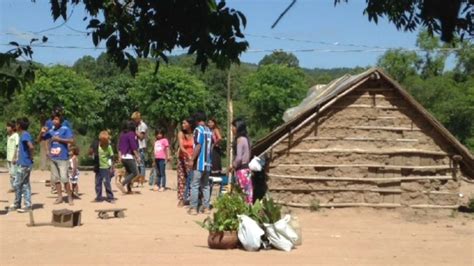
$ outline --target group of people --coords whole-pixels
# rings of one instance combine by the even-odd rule
[[[222,138],[216,119],[211,119],[206,123],[206,115],[202,112],[198,112],[193,117],[182,121],[182,127],[178,135],[179,150],[178,155],[178,207],[189,204],[188,213],[194,215],[200,212],[205,213],[209,213],[210,201],[210,185],[209,178],[211,174],[220,174],[222,170],[221,161],[220,157],[221,153],[220,143]],[[234,160],[227,170],[235,172],[238,184],[246,195],[246,202],[250,204],[253,203],[253,189],[249,166],[250,158],[250,143],[245,122],[241,119],[237,119],[232,122],[232,130],[235,137],[233,149],[234,153]],[[198,195],[202,195],[201,200]]]
[[[177,185],[178,206],[189,205],[188,214],[210,213],[210,185],[209,178],[211,173],[221,174],[222,166],[220,157],[222,153],[220,145],[222,138],[216,119],[207,120],[205,112],[197,112],[191,117],[183,120],[178,134],[177,167],[178,176]],[[112,135],[109,130],[102,130],[90,146],[89,153],[94,162],[96,202],[105,201],[113,203],[115,199],[110,180],[114,177],[114,159],[121,163],[126,172],[122,180],[115,180],[116,187],[124,194],[132,194],[132,180],[138,176],[145,177],[145,166],[148,138],[148,127],[142,119],[140,112],[134,112],[129,120],[124,122],[116,145],[117,158],[111,143]],[[50,118],[41,129],[36,141],[47,141],[48,153],[50,164],[52,193],[58,194],[54,204],[63,204],[63,188],[66,193],[67,203],[73,205],[74,198],[78,196],[78,182],[79,178],[78,159],[79,150],[75,145],[74,137],[71,125],[64,117],[64,109],[56,108]],[[28,132],[29,122],[26,117],[7,123],[8,142],[7,147],[7,161],[11,179],[11,191],[15,191],[15,201],[11,207],[21,212],[31,208],[31,188],[29,180],[33,163],[34,141]],[[235,172],[236,180],[246,195],[246,202],[253,203],[253,187],[248,164],[250,160],[250,143],[245,122],[241,119],[237,119],[232,122],[232,128],[235,138],[233,142],[234,160],[227,170]],[[166,165],[171,159],[169,141],[164,128],[157,127],[154,132],[155,139],[153,145],[153,170],[150,175],[149,184],[154,191],[164,191],[166,187]],[[21,199],[24,198],[24,208],[21,208]],[[106,197],[101,196],[105,186]]]

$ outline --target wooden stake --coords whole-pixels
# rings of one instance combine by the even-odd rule
[[[228,70],[227,77],[227,105],[228,109],[227,124],[227,145],[226,150],[229,163],[228,165],[231,165],[233,160],[233,153],[232,146],[233,136],[231,128],[232,128],[233,112],[233,107],[231,85],[231,71],[232,65],[231,65]],[[232,174],[230,171],[228,174],[228,190],[226,191],[231,191],[232,186],[231,183],[232,178]]]

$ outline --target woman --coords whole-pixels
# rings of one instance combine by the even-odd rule
[[[132,179],[138,175],[138,171],[137,164],[141,163],[140,159],[140,155],[138,152],[138,146],[137,137],[135,131],[136,125],[134,121],[124,121],[122,131],[119,137],[118,148],[119,157],[121,160],[122,164],[125,168],[127,174],[123,181],[116,182],[118,189],[123,193],[131,194],[131,183]],[[124,186],[128,187],[126,192]]]
[[[208,121],[208,126],[212,132],[212,144],[213,142],[211,158],[212,158],[212,165],[211,172],[218,175],[220,174],[222,170],[221,157],[221,152],[220,143],[222,139],[220,129],[217,123],[216,119],[212,118]]]
[[[179,142],[178,159],[179,159],[177,168],[178,176],[178,190],[177,192],[178,196],[178,206],[184,206],[189,197],[189,190],[190,182],[189,178],[191,171],[188,167],[186,163],[187,160],[192,157],[194,141],[193,136],[192,125],[192,121],[189,117],[188,119],[182,121],[182,125],[181,129],[178,134],[178,144]]]
[[[251,178],[251,171],[249,168],[248,164],[250,161],[250,139],[249,141],[246,125],[244,119],[236,118],[232,123],[232,131],[235,137],[233,145],[234,159],[231,166],[229,167],[229,171],[235,171],[235,175],[238,183],[243,192],[246,194],[246,204],[253,204],[253,186]]]

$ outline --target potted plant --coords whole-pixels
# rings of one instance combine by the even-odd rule
[[[217,198],[214,204],[215,211],[213,213],[212,217],[208,217],[202,222],[196,222],[202,227],[209,231],[208,242],[209,249],[229,249],[236,248],[238,244],[237,230],[239,225],[239,221],[237,215],[246,213],[248,207],[241,193],[232,192],[221,195]]]

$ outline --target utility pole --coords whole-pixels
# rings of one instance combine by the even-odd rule
[[[228,70],[227,77],[227,143],[226,152],[229,163],[228,165],[231,165],[233,160],[233,155],[232,144],[233,136],[231,128],[232,127],[233,113],[232,91],[231,90],[231,69],[232,65],[231,65]],[[230,191],[231,189],[232,172],[228,172],[228,190],[226,191]]]

